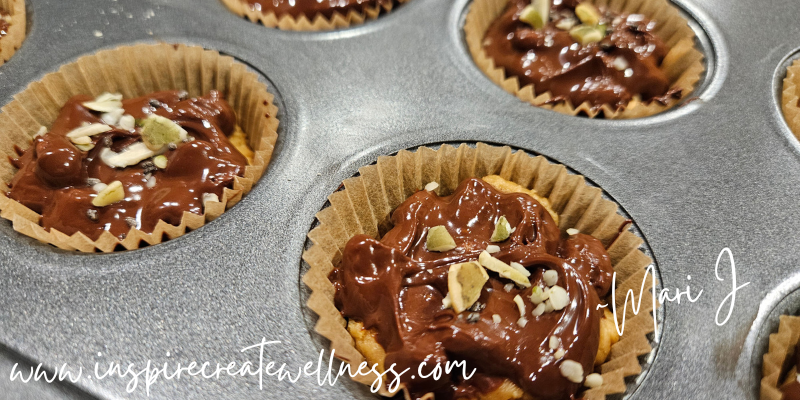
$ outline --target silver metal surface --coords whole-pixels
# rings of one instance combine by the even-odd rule
[[[800,147],[783,121],[775,99],[788,59],[800,45],[797,1],[678,0],[677,4],[695,19],[710,65],[698,99],[663,115],[632,121],[604,121],[570,117],[529,106],[496,86],[474,66],[464,46],[460,26],[468,0],[414,0],[378,20],[356,28],[326,33],[298,33],[268,29],[233,16],[216,0],[29,0],[32,28],[24,44],[11,61],[0,67],[0,105],[35,80],[80,56],[127,43],[162,41],[195,44],[229,54],[264,74],[279,94],[282,113],[279,144],[267,173],[243,201],[208,226],[161,245],[110,255],[84,255],[60,251],[17,234],[6,220],[0,224],[0,398],[149,398],[142,386],[127,394],[128,378],[87,379],[96,363],[174,364],[258,361],[257,353],[239,351],[264,339],[282,341],[265,348],[264,359],[296,369],[319,357],[320,341],[309,329],[299,277],[306,233],[326,198],[345,179],[382,155],[427,144],[486,141],[546,155],[591,179],[617,201],[637,223],[659,265],[664,288],[703,291],[697,302],[667,303],[660,346],[650,371],[631,399],[756,398],[764,339],[774,324],[774,310],[800,310],[800,296],[790,295],[798,285],[800,205]],[[320,386],[313,377],[292,383],[265,375],[260,389],[258,377],[221,376],[218,380],[184,376],[170,381],[161,379],[150,387],[149,399],[370,398],[368,390],[343,378],[333,386]],[[29,365],[84,367],[84,378],[75,384],[10,383],[10,366],[19,361]],[[716,311],[730,290],[730,267],[724,262],[717,281],[714,263],[723,247],[732,249],[740,283],[751,282],[738,293],[732,317],[723,327],[715,324]]]

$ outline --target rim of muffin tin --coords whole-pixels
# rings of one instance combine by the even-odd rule
[[[250,62],[228,50],[223,51],[213,46],[182,40],[168,40],[167,43],[173,43],[199,47],[205,50],[216,51],[222,56],[229,56],[237,63],[244,65],[247,71],[254,74],[259,82],[265,85],[268,93],[273,96],[272,104],[278,109],[275,117],[279,122],[276,129],[277,139],[269,161],[264,172],[253,185],[250,192],[259,188],[266,175],[269,173],[274,160],[281,155],[285,140],[286,125],[291,123],[286,112],[286,105],[279,89],[267,75]],[[185,233],[175,238],[166,240],[154,245],[150,245],[143,241],[137,249],[128,250],[118,244],[114,251],[106,253],[98,250],[89,253],[73,250],[65,250],[20,233],[13,229],[11,221],[3,219],[0,223],[0,231],[18,242],[45,251],[50,251],[68,256],[108,256],[131,253],[162,246],[175,242],[179,245],[188,236],[190,241],[192,233],[203,230],[207,226],[228,217],[229,212],[247,200],[250,193],[246,193],[237,204],[228,208],[217,218],[211,221],[206,221],[201,227],[191,230],[187,229]],[[130,45],[145,44],[156,44],[161,42],[145,41],[135,41],[116,43],[112,46],[99,47],[89,52],[81,54],[55,66],[52,70],[46,70],[39,78],[59,69],[63,66],[73,63],[83,56],[92,55],[102,51]],[[29,82],[22,91],[26,90],[29,85],[40,80],[36,79]],[[12,97],[11,101],[21,91],[17,91]]]
[[[702,103],[709,100],[715,96],[721,88],[727,74],[727,66],[729,58],[722,34],[709,16],[689,1],[683,0],[669,0],[670,4],[675,7],[688,22],[695,35],[695,45],[703,55],[703,64],[705,68],[693,92],[671,108],[663,112],[641,118],[623,119],[588,118],[584,116],[574,116],[562,114],[552,110],[546,109],[542,110],[568,118],[588,119],[599,124],[607,124],[611,126],[625,126],[649,124],[653,124],[682,117],[701,107]],[[459,62],[469,67],[469,73],[473,75],[480,75],[480,79],[492,86],[505,96],[516,97],[494,83],[474,62],[467,43],[464,28],[465,21],[473,0],[457,0],[454,4],[448,23],[450,27],[451,40],[459,49]],[[521,100],[517,99],[531,107],[541,109]]]
[[[662,277],[659,265],[649,243],[636,222],[619,202],[604,189],[588,177],[580,173],[572,167],[542,153],[516,146],[488,141],[479,141],[488,145],[511,148],[512,152],[522,151],[531,156],[542,156],[550,163],[563,165],[569,174],[583,176],[586,185],[600,189],[603,198],[612,202],[618,207],[617,213],[632,222],[627,228],[644,242],[638,249],[651,259],[657,281],[653,291],[658,294],[662,288]],[[665,330],[665,304],[661,303],[654,308],[654,318],[658,326],[658,330],[647,335],[651,348],[649,353],[637,357],[642,370],[640,374],[625,378],[626,389],[624,393],[606,396],[607,399],[618,400],[627,399],[634,395],[648,377],[651,369],[656,361]],[[330,350],[330,341],[314,330],[319,316],[306,305],[312,292],[302,279],[310,269],[310,265],[301,257],[297,282],[299,290],[299,305],[304,323],[311,341],[317,350]],[[360,176],[359,168],[371,165],[376,165],[379,156],[396,156],[400,151],[405,150],[415,152],[422,147],[427,147],[435,150],[444,145],[458,146],[464,144],[474,148],[480,142],[474,141],[445,141],[426,143],[384,154],[380,150],[371,149],[368,158],[370,162],[348,160],[347,164],[342,166],[340,170],[353,171],[349,177],[356,177]],[[314,245],[307,234],[321,224],[315,215],[306,233],[303,248],[304,252]],[[351,384],[347,387],[353,394],[354,398],[361,398],[356,390],[364,388],[353,389]],[[330,206],[327,197],[318,212]],[[338,369],[342,361],[336,357],[333,367]],[[332,193],[344,190],[344,184],[342,183]],[[403,398],[402,391],[393,398]],[[374,394],[366,397],[383,398],[379,395]]]

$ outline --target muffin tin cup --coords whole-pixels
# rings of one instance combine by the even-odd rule
[[[288,15],[277,15],[273,12],[256,10],[243,0],[221,0],[230,11],[253,22],[259,22],[267,27],[293,31],[323,31],[339,29],[361,24],[369,20],[377,19],[382,12],[387,13],[392,11],[394,5],[391,1],[383,5],[365,6],[362,12],[351,10],[345,15],[335,11],[330,19],[320,13],[312,18],[302,15],[298,18]],[[408,0],[401,0],[400,4]]]
[[[583,115],[593,118],[600,115],[608,119],[623,119],[640,118],[660,113],[672,108],[683,100],[692,96],[696,86],[705,70],[703,53],[699,51],[695,43],[695,32],[689,27],[687,19],[667,0],[588,0],[592,4],[610,9],[614,12],[632,14],[640,13],[657,23],[655,33],[670,49],[660,66],[671,82],[670,88],[682,88],[680,98],[672,101],[665,105],[656,101],[644,102],[637,98],[618,110],[606,104],[595,110],[589,102],[573,106],[568,100],[552,104],[546,103],[553,97],[550,92],[539,93],[532,84],[521,86],[516,76],[507,76],[503,67],[496,65],[483,49],[484,36],[494,20],[502,14],[510,0],[474,0],[467,14],[464,27],[467,45],[475,64],[496,84],[523,101],[542,108],[551,109],[560,113],[570,115]]]
[[[226,56],[194,46],[162,44],[153,45],[144,44],[120,47],[85,56],[32,84],[25,90],[15,96],[15,100],[5,106],[0,114],[0,152],[9,157],[15,156],[14,147],[27,148],[40,127],[48,127],[54,122],[63,104],[73,96],[81,94],[99,95],[104,92],[120,93],[126,98],[133,98],[164,90],[185,90],[193,97],[201,96],[215,89],[224,95],[235,112],[238,124],[245,133],[254,152],[253,162],[245,168],[243,176],[234,178],[233,188],[224,188],[222,197],[218,201],[210,200],[205,202],[203,216],[185,211],[178,226],[172,225],[162,220],[157,222],[153,232],[148,233],[132,228],[122,240],[106,231],[95,241],[79,232],[69,236],[54,229],[46,230],[39,225],[40,215],[6,196],[7,186],[17,170],[8,162],[0,163],[0,217],[12,221],[16,231],[65,250],[112,252],[119,248],[130,250],[178,237],[215,219],[241,199],[261,177],[270,161],[277,137],[277,109],[272,103],[273,97],[251,72],[243,65]]]
[[[9,30],[6,35],[0,38],[0,65],[9,60],[21,46],[25,38],[27,18],[25,4],[24,0],[0,0],[0,9],[11,16],[7,19],[10,25]]]
[[[639,357],[648,354],[653,350],[648,336],[654,333],[655,324],[651,313],[655,306],[648,295],[653,288],[646,269],[654,262],[638,249],[644,242],[629,230],[620,231],[626,224],[626,218],[619,214],[617,205],[603,197],[600,188],[588,186],[582,176],[568,173],[564,165],[552,164],[542,156],[534,157],[520,151],[478,143],[476,147],[443,145],[435,150],[429,147],[419,147],[414,152],[402,151],[396,155],[379,157],[376,164],[359,168],[359,176],[343,181],[343,189],[332,194],[328,199],[330,205],[315,215],[320,224],[307,235],[314,244],[302,256],[310,267],[302,279],[312,291],[306,305],[319,316],[314,330],[332,342],[330,348],[355,371],[365,359],[356,347],[346,328],[346,322],[334,305],[334,288],[327,275],[341,262],[342,251],[350,238],[358,234],[365,234],[377,239],[391,228],[390,218],[393,210],[414,193],[423,189],[428,182],[437,182],[436,194],[447,196],[466,178],[497,175],[531,189],[549,200],[554,211],[559,214],[559,227],[562,232],[574,228],[598,238],[608,250],[617,278],[617,294],[643,289],[645,298],[636,313],[625,306],[626,296],[608,297],[607,302],[616,301],[616,310],[627,310],[617,315],[619,323],[625,326],[619,342],[613,345],[608,360],[595,369],[603,375],[603,386],[585,391],[584,399],[603,399],[607,395],[627,392],[626,378],[637,375],[641,372]],[[370,385],[378,378],[369,374],[356,377],[359,382]]]

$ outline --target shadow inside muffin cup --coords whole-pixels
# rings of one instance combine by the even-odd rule
[[[219,201],[207,200],[203,215],[185,212],[178,227],[160,220],[150,234],[132,228],[122,241],[106,231],[95,242],[82,233],[67,235],[54,230],[47,231],[39,225],[39,215],[4,195],[16,170],[9,162],[0,163],[0,176],[3,183],[0,192],[0,216],[11,221],[15,230],[38,240],[66,250],[113,252],[122,249],[131,250],[178,237],[216,218],[239,201],[251,189],[267,168],[277,140],[278,110],[273,103],[274,97],[247,66],[217,52],[193,46],[161,43],[123,46],[82,57],[33,83],[14,97],[14,101],[5,106],[0,114],[0,150],[8,156],[14,155],[14,145],[26,150],[39,129],[51,125],[68,99],[79,94],[97,96],[104,92],[119,93],[125,98],[134,98],[165,90],[185,90],[189,97],[203,96],[215,90],[222,94],[236,114],[237,123],[245,133],[250,148],[255,152],[252,163],[246,166],[242,175],[234,178],[233,188],[225,188]]]

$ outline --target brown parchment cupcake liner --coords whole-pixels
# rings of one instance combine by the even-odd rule
[[[642,14],[656,22],[655,33],[670,49],[661,66],[669,78],[672,88],[682,88],[680,99],[675,99],[664,105],[656,101],[642,102],[638,96],[619,111],[609,105],[604,105],[598,110],[593,110],[588,101],[575,106],[568,101],[551,104],[545,103],[553,97],[550,92],[538,93],[531,84],[521,87],[518,78],[513,76],[507,77],[504,68],[495,66],[494,62],[483,49],[484,36],[494,20],[501,15],[510,0],[473,0],[465,21],[464,30],[468,47],[475,63],[491,80],[508,92],[533,105],[573,116],[581,114],[593,118],[601,114],[606,119],[622,119],[639,118],[656,114],[669,109],[691,94],[705,69],[703,62],[704,55],[695,47],[695,36],[687,21],[675,7],[670,4],[668,0],[586,0],[586,2],[607,8],[617,13]]]
[[[761,400],[782,400],[782,394],[779,387],[783,384],[780,379],[786,360],[792,357],[796,346],[800,338],[800,317],[794,316],[782,315],[780,318],[779,331],[769,336],[769,344],[768,351],[763,357],[762,375],[760,397]]]
[[[800,138],[800,59],[794,61],[792,65],[787,68],[787,74],[783,82],[783,89],[781,103],[782,108],[785,119],[790,129],[799,140]]]
[[[151,245],[180,236],[216,218],[239,201],[248,192],[261,176],[269,163],[277,137],[277,108],[273,103],[273,97],[255,75],[230,57],[200,47],[160,43],[125,46],[82,57],[33,83],[15,96],[13,101],[0,110],[0,217],[11,220],[16,231],[63,249],[87,252],[111,252],[121,246],[129,250],[139,248],[143,243]],[[205,202],[204,216],[185,212],[178,227],[160,220],[151,234],[132,228],[123,241],[106,231],[94,242],[82,233],[67,235],[54,229],[48,231],[39,225],[40,215],[6,196],[8,185],[17,170],[8,161],[8,156],[15,156],[14,145],[26,149],[41,126],[49,127],[56,119],[61,108],[73,95],[84,94],[97,96],[105,92],[119,92],[126,98],[140,97],[161,90],[185,90],[193,97],[204,95],[215,89],[223,94],[235,112],[238,124],[246,134],[254,154],[252,165],[246,166],[243,177],[236,177],[232,188],[226,188],[220,200]]]
[[[345,15],[335,11],[330,19],[319,13],[311,19],[302,14],[298,19],[290,15],[277,15],[271,11],[262,11],[254,9],[242,0],[221,0],[230,11],[255,23],[260,22],[267,27],[295,31],[322,31],[346,28],[350,26],[364,23],[367,19],[377,19],[381,12],[389,13],[394,7],[393,1],[383,5],[377,5],[364,8],[363,12],[352,10]],[[404,3],[409,0],[398,0],[399,3]]]
[[[0,65],[9,60],[20,47],[25,38],[26,32],[26,12],[24,0],[0,0],[0,11],[9,15],[6,19],[9,24],[9,30],[6,35],[0,38]]]
[[[604,399],[606,395],[626,392],[625,378],[642,373],[638,357],[653,351],[647,335],[654,331],[652,295],[652,278],[645,273],[652,260],[638,249],[644,241],[628,230],[618,232],[627,219],[617,213],[617,204],[603,198],[601,189],[587,185],[582,176],[568,173],[565,166],[551,163],[543,157],[529,155],[521,151],[479,143],[475,148],[462,143],[458,148],[445,144],[436,150],[423,146],[412,152],[403,150],[394,156],[380,156],[376,164],[359,168],[359,176],[344,180],[342,189],[328,196],[329,204],[316,215],[319,224],[307,235],[313,244],[302,256],[311,267],[302,279],[312,292],[306,305],[320,316],[314,330],[330,341],[336,356],[348,363],[354,371],[365,358],[356,348],[346,328],[347,322],[334,305],[334,287],[327,277],[341,260],[343,249],[350,238],[357,234],[367,234],[377,239],[391,229],[390,215],[403,201],[430,182],[440,183],[435,193],[441,196],[450,194],[464,179],[495,174],[536,191],[540,196],[547,197],[560,217],[560,229],[576,228],[599,239],[607,249],[617,276],[617,298],[618,320],[622,319],[625,295],[630,288],[637,295],[645,280],[645,289],[640,311],[635,316],[631,307],[627,307],[624,331],[619,342],[613,345],[608,360],[596,369],[604,378],[603,386],[585,391],[584,399]],[[370,385],[376,376],[360,376],[355,380]],[[389,394],[385,387],[382,394]]]

